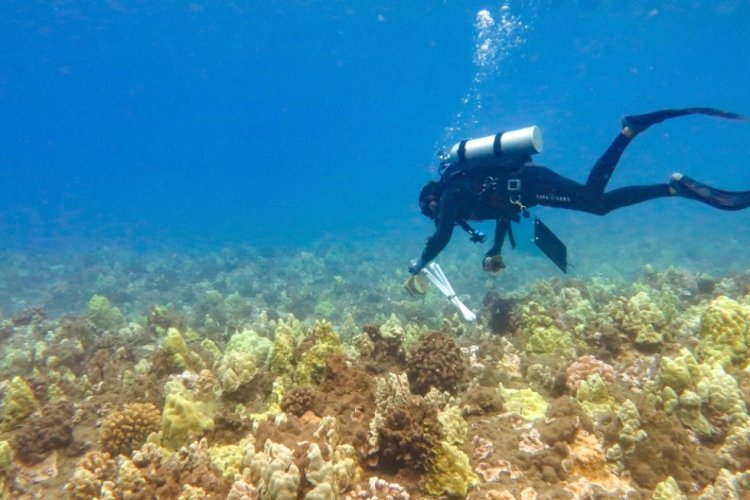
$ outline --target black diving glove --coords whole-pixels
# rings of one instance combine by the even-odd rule
[[[502,255],[495,255],[493,256],[486,256],[483,260],[482,266],[484,271],[491,273],[498,273],[503,270],[506,266],[501,256]]]
[[[427,264],[421,257],[420,258],[412,260],[409,266],[408,270],[410,274],[415,275],[419,273]]]

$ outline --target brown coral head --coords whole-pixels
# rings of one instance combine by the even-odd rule
[[[439,332],[431,332],[420,338],[413,350],[408,363],[407,372],[412,391],[417,394],[424,395],[433,387],[454,394],[466,371],[466,363],[460,350],[452,338]]]
[[[310,388],[302,387],[294,387],[285,393],[280,404],[283,411],[294,415],[300,417],[306,412],[312,409],[316,399],[316,392]]]
[[[437,411],[425,404],[420,405],[396,406],[388,410],[384,416],[384,422],[382,427],[379,431],[379,465],[388,470],[397,470],[403,468],[422,471],[426,468],[435,437],[430,431],[436,428]]]
[[[114,457],[120,454],[130,456],[133,451],[139,449],[145,442],[149,434],[159,431],[161,424],[161,413],[157,407],[150,403],[131,403],[126,405],[120,410],[112,413],[104,419],[101,429],[101,438],[102,450]]]
[[[73,440],[73,426],[72,421],[74,413],[73,404],[66,400],[53,403],[49,403],[43,407],[41,411],[33,415],[25,421],[13,439],[13,447],[18,458],[26,464],[35,464],[43,461],[50,451],[68,447]]]

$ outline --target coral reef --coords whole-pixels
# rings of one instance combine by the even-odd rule
[[[437,293],[415,301],[402,294],[403,273],[388,274],[366,259],[354,264],[332,246],[290,255],[250,248],[234,248],[200,256],[128,261],[106,252],[81,267],[69,263],[81,276],[75,297],[44,287],[40,305],[6,302],[0,314],[2,421],[0,428],[0,498],[113,498],[117,499],[394,498],[741,498],[750,486],[750,390],[748,325],[750,320],[750,271],[717,278],[672,267],[659,271],[648,265],[636,280],[606,275],[521,282],[511,269],[501,283],[489,279],[483,290],[467,286],[467,304],[485,303],[485,309],[477,323],[465,323]],[[64,266],[35,271],[52,283],[61,283]],[[449,260],[444,268],[458,286],[468,283]]]

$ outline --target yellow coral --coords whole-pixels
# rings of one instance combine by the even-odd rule
[[[745,361],[750,353],[750,307],[739,303],[725,296],[719,296],[708,305],[702,316],[701,340],[696,351],[701,359],[720,362],[726,369],[733,363]]]
[[[39,408],[39,404],[30,386],[25,382],[23,378],[16,376],[12,380],[6,391],[3,403],[4,409],[2,425],[2,429],[9,430],[15,427],[18,423],[26,418]]]
[[[173,369],[181,370],[191,370],[196,372],[205,367],[200,357],[189,349],[184,339],[178,330],[173,328],[169,328],[166,336],[162,343],[162,349],[168,354],[170,363]]]
[[[548,405],[542,396],[530,389],[505,389],[501,383],[499,387],[499,392],[504,401],[504,405],[507,410],[516,413],[529,420],[537,419],[544,417]]]
[[[213,420],[206,410],[205,405],[191,400],[177,393],[168,395],[162,415],[161,424],[161,437],[163,446],[172,449],[177,449],[186,444],[192,439],[213,428],[214,424]]]
[[[441,495],[456,496],[464,498],[468,493],[469,489],[479,484],[479,478],[473,470],[468,456],[455,446],[445,442],[440,442],[433,450],[426,474],[422,485],[425,491],[432,495]]]
[[[102,449],[115,457],[120,454],[128,456],[145,442],[148,435],[154,432],[158,432],[160,428],[161,416],[159,409],[151,403],[129,403],[123,409],[114,412],[104,419],[101,429],[101,435]]]

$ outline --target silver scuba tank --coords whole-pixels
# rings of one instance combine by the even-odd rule
[[[497,166],[505,164],[512,159],[540,153],[543,147],[543,140],[541,130],[537,125],[499,133],[479,138],[462,141],[452,146],[449,152],[447,160],[451,165],[478,166]]]

